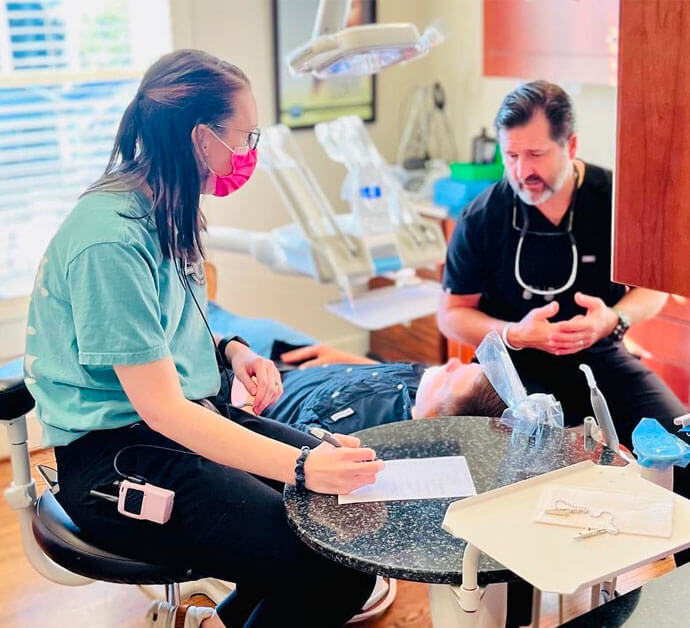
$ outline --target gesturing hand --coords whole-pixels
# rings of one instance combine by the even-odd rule
[[[603,299],[578,292],[575,295],[575,302],[586,310],[586,315],[578,315],[568,320],[555,324],[556,329],[549,334],[549,342],[553,349],[552,353],[559,355],[565,355],[575,353],[584,350],[611,333],[618,323],[618,316],[614,310],[606,305]]]
[[[549,341],[549,336],[556,331],[556,324],[549,321],[548,319],[558,314],[559,306],[558,302],[554,301],[544,306],[530,310],[519,322],[514,324],[508,329],[507,336],[510,345],[517,348],[533,348],[552,353],[556,353]]]

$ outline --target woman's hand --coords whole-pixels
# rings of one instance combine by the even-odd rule
[[[226,356],[231,364],[234,374],[245,386],[250,395],[254,397],[253,412],[258,415],[267,407],[279,399],[283,391],[281,377],[273,362],[261,357],[241,343],[237,342],[229,342],[226,348]]]
[[[363,448],[348,446],[352,441],[337,434],[336,438],[345,446],[337,448],[324,441],[311,451],[306,460],[304,467],[306,488],[316,492],[330,494],[346,494],[366,485],[373,484],[377,475],[384,467],[384,461],[375,459],[375,451],[369,448]]]

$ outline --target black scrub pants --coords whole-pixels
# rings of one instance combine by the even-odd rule
[[[678,426],[674,426],[672,419],[688,411],[663,381],[637,358],[628,352],[622,342],[605,342],[600,346],[592,347],[585,351],[567,356],[558,356],[531,350],[511,351],[511,356],[528,393],[544,392],[553,394],[563,405],[566,426],[580,425],[586,416],[593,416],[588,387],[583,373],[577,367],[583,362],[591,367],[599,389],[606,399],[621,443],[632,451],[632,431],[643,417],[656,418],[671,434],[678,434]],[[690,465],[683,469],[676,467],[674,471],[674,492],[690,499]],[[676,555],[676,562],[680,564],[690,561],[690,549]]]
[[[214,463],[199,456],[145,448],[127,449],[117,460],[122,473],[142,475],[150,483],[176,491],[171,519],[164,525],[129,518],[118,513],[115,504],[89,494],[90,489],[109,490],[108,486],[118,477],[113,468],[113,457],[127,445],[148,444],[180,450],[184,448],[147,427],[143,422],[124,428],[91,432],[68,445],[55,448],[60,486],[57,498],[73,520],[94,543],[112,552],[150,562],[193,569],[197,573],[235,582],[238,589],[216,607],[218,615],[227,628],[293,626],[324,628],[342,625],[361,608],[373,589],[375,576],[362,573],[328,560],[305,546],[289,527],[282,499],[282,484]],[[251,430],[296,446],[319,444],[313,437],[271,420],[252,417],[243,413],[231,418]]]

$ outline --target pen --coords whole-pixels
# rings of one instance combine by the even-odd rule
[[[342,447],[342,444],[336,439],[328,432],[321,428],[316,427],[312,427],[308,430],[313,436],[334,446],[335,447]]]

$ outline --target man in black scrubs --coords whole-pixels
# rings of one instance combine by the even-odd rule
[[[610,408],[621,443],[632,449],[631,433],[642,417],[657,418],[672,434],[676,432],[671,419],[687,411],[669,388],[626,349],[621,340],[629,325],[653,316],[662,308],[668,295],[641,288],[630,288],[611,282],[612,177],[609,171],[576,159],[577,142],[572,104],[567,94],[555,84],[539,81],[524,84],[506,96],[494,121],[505,167],[505,178],[472,201],[460,216],[449,246],[443,282],[445,291],[438,317],[440,329],[449,338],[476,346],[491,329],[501,333],[528,392],[549,392],[562,402],[567,425],[576,425],[592,413],[586,381],[578,365],[584,362],[591,367]],[[690,493],[689,469],[676,470],[674,490],[686,496]]]

